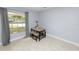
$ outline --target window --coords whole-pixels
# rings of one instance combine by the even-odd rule
[[[24,32],[25,30],[25,18],[24,14],[22,14],[14,12],[8,12],[8,13],[9,22],[10,34],[18,33],[19,32]]]

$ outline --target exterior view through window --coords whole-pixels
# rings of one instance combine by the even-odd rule
[[[25,14],[16,12],[9,12],[8,10],[8,15],[9,23],[9,27],[10,31],[11,39],[15,39],[17,37],[21,37],[19,36],[25,35]]]

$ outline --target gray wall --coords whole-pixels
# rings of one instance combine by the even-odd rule
[[[0,45],[1,43],[1,13],[0,15]]]
[[[79,43],[79,8],[70,8],[64,7],[66,8],[60,7],[62,8],[53,8],[50,10],[42,12],[39,13],[39,21],[46,29],[48,34],[54,35],[65,39],[68,40],[78,43]]]

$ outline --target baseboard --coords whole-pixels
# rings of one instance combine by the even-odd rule
[[[25,37],[26,36],[21,36],[15,39],[10,39],[10,42],[12,42],[16,40],[18,40]],[[2,45],[1,41],[0,44],[1,45]]]
[[[17,40],[18,40],[25,37],[26,36],[21,36],[19,37],[18,37],[14,39],[10,39],[10,42]]]
[[[18,40],[25,37],[26,36],[21,36],[15,39],[10,40],[10,42],[12,42],[16,40]],[[0,44],[1,45],[2,45],[1,41]]]
[[[65,39],[54,35],[48,34],[46,35],[54,38],[55,38],[59,40],[61,40],[68,43],[75,45],[79,47],[79,44],[75,42],[71,41]]]

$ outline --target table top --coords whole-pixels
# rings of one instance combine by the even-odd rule
[[[43,31],[45,29],[41,27],[33,27],[32,30],[39,31]]]

